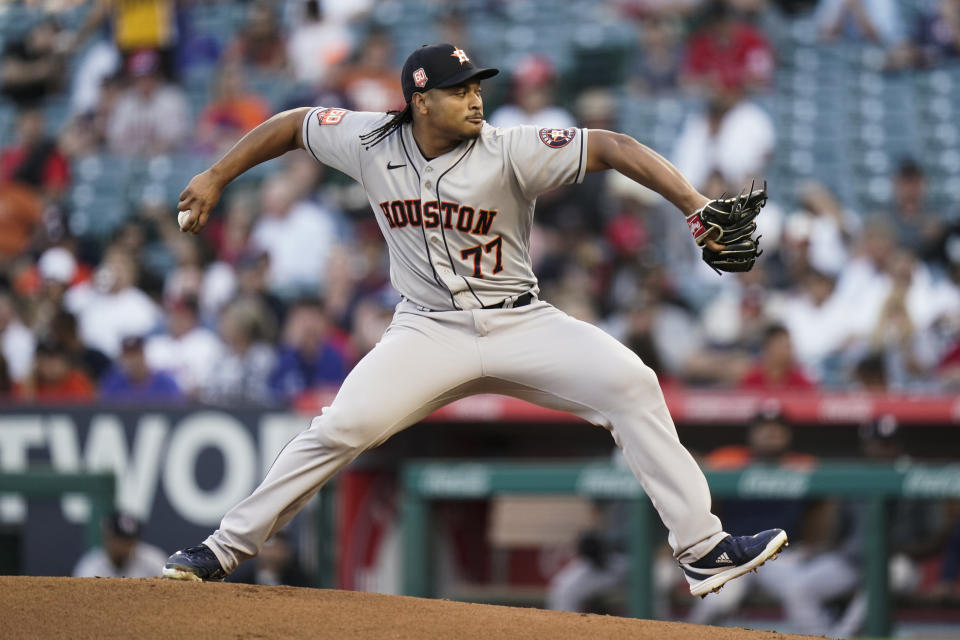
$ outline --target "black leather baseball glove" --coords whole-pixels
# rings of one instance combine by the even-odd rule
[[[750,191],[733,198],[723,198],[712,200],[698,210],[686,217],[688,225],[702,251],[702,259],[718,272],[745,272],[751,269],[762,252],[759,248],[760,236],[753,238],[756,227],[755,219],[767,201],[766,182],[762,188],[754,190],[752,183]],[[725,247],[721,251],[715,251],[705,245],[709,237]]]

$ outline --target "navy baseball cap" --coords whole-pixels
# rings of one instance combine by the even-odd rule
[[[404,64],[401,77],[402,88],[405,101],[409,104],[415,92],[424,92],[430,89],[455,86],[471,79],[483,80],[497,75],[500,71],[495,68],[480,68],[475,66],[463,50],[451,44],[425,45],[411,53]]]
[[[108,516],[104,521],[104,527],[114,535],[119,537],[132,539],[139,538],[141,531],[141,523],[131,515],[124,513],[115,511]]]

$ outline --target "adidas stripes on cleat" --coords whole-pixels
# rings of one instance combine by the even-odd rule
[[[782,529],[771,529],[752,536],[727,536],[702,558],[692,563],[679,563],[689,583],[691,595],[703,597],[712,592],[716,592],[728,581],[755,569],[768,560],[775,559],[778,553],[788,544],[787,535]]]

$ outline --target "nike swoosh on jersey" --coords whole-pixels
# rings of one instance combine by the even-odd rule
[[[387,164],[387,170],[391,170],[403,167],[407,166],[404,164],[393,165],[389,160]]]

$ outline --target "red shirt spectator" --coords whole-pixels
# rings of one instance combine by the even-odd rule
[[[744,389],[769,389],[773,388],[792,389],[815,389],[815,384],[795,365],[780,374],[772,374],[762,363],[753,367],[741,380],[739,386]]]
[[[17,142],[0,153],[0,257],[12,258],[21,254],[26,250],[37,226],[41,223],[44,198],[58,198],[64,193],[69,181],[69,170],[67,160],[59,151],[54,142],[45,138],[43,117],[39,110],[29,109],[22,112],[18,121]]]
[[[18,144],[5,150],[0,155],[0,182],[5,183],[17,180],[18,172],[36,161],[34,174],[41,188],[45,191],[51,191],[57,193],[62,193],[69,183],[69,167],[67,159],[53,146],[42,145],[38,148],[31,149],[22,144]]]
[[[951,348],[950,348],[942,358],[937,367],[937,374],[940,381],[947,387],[951,389],[960,388],[960,340]]]
[[[694,82],[707,84],[719,88],[728,88],[740,86],[766,86],[771,83],[774,69],[774,60],[772,48],[762,33],[745,22],[738,21],[728,14],[729,9],[723,3],[718,3],[718,8],[706,26],[692,36],[688,44],[686,53],[685,72]]]
[[[22,112],[19,118],[17,132],[18,139],[16,143],[0,152],[0,184],[16,182],[37,190],[46,195],[56,196],[62,194],[69,183],[69,165],[67,159],[57,148],[55,143],[44,136],[45,125],[42,113],[39,109],[30,109]]]
[[[82,370],[72,364],[68,354],[62,345],[45,340],[37,345],[33,372],[24,382],[16,385],[13,391],[15,398],[28,401],[51,402],[74,402],[94,399],[96,391],[93,383]]]
[[[806,375],[795,360],[789,334],[782,325],[773,325],[767,329],[764,339],[763,351],[758,362],[752,366],[740,381],[739,386],[744,389],[786,389],[801,390],[814,389],[815,385]]]

